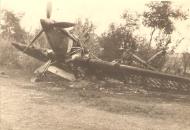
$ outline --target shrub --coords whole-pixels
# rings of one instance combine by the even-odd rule
[[[1,38],[0,41],[0,64],[1,66],[5,66],[7,67],[21,69],[25,71],[29,71],[30,72],[35,70],[36,68],[40,66],[40,62],[33,58],[28,56],[28,55],[23,54],[23,53],[16,49],[11,45],[12,40],[10,39],[5,39]]]

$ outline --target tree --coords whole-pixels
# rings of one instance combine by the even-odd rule
[[[160,34],[163,33],[167,35],[173,34],[171,33],[175,30],[174,21],[173,23],[172,19],[176,19],[185,20],[187,19],[187,14],[182,11],[182,10],[178,8],[179,9],[173,9],[172,6],[172,2],[170,1],[154,1],[147,4],[145,5],[147,6],[149,10],[144,12],[143,17],[144,17],[143,22],[144,25],[148,27],[152,28],[152,33],[151,31],[150,37],[149,46],[151,46],[151,43],[153,39],[153,36],[156,30],[158,30]]]
[[[145,5],[148,7],[148,11],[145,11],[143,15],[143,24],[147,27],[151,28],[152,30],[150,34],[149,47],[150,49],[151,47],[152,41],[154,40],[156,47],[157,52],[162,51],[164,52],[162,56],[161,54],[159,58],[158,56],[151,64],[157,68],[161,69],[164,64],[165,64],[166,60],[166,54],[170,52],[168,52],[169,49],[169,45],[172,44],[172,36],[171,37],[172,34],[175,29],[174,22],[173,20],[186,20],[188,15],[179,8],[172,8],[172,6],[173,6],[171,1],[154,1],[149,3]],[[181,39],[174,43],[173,44],[175,44],[171,50],[171,52],[174,52],[176,47],[180,44],[183,39]],[[157,32],[156,34],[158,35],[154,36],[155,32]]]
[[[17,15],[10,11],[6,10],[1,10],[1,18],[2,20],[0,24],[1,33],[2,37],[7,38],[7,37],[12,39],[13,40],[20,42],[23,42],[24,40],[24,35],[27,33],[21,28],[20,23],[20,21],[23,15],[24,14]]]
[[[84,42],[88,40],[90,38],[90,34],[94,32],[95,28],[95,27],[92,22],[87,19],[86,18],[84,22],[79,18],[76,23],[76,27],[75,25],[74,28],[72,30],[73,33],[79,37],[79,39],[84,41]]]
[[[103,51],[102,58],[107,60],[110,61],[114,60],[115,59],[119,59],[122,57],[123,53],[119,48],[124,47],[123,49],[126,50],[130,50],[134,51],[137,50],[137,38],[134,34],[133,32],[137,29],[138,29],[138,19],[127,11],[125,12],[124,12],[121,18],[124,20],[124,24],[123,25],[121,24],[118,26],[113,23],[109,26],[109,28],[108,32],[103,33],[101,37],[100,36],[99,41],[101,45],[104,49]]]
[[[95,27],[93,23],[87,19],[86,18],[83,22],[81,19],[78,19],[76,23],[76,27],[75,25],[74,28],[70,31],[78,37],[83,46],[84,47],[88,49],[89,51],[90,49],[91,54],[95,56],[101,55],[100,54],[100,46],[98,42],[98,37],[96,33],[95,35]]]

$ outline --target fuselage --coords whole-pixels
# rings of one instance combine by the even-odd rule
[[[68,37],[66,33],[63,33],[60,28],[57,28],[51,25],[55,22],[55,21],[48,19],[42,19],[40,20],[43,30],[44,31],[47,38],[48,42],[50,45],[55,54],[57,60],[60,61],[64,61],[67,55],[67,52],[69,43],[73,43],[75,41],[69,37]]]

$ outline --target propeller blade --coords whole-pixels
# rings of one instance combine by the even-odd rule
[[[28,48],[29,47],[33,44],[36,40],[43,32],[43,30],[41,30],[35,37],[31,42],[26,48],[24,51],[25,52]]]
[[[67,28],[75,26],[75,24],[74,23],[66,22],[57,22],[53,23],[53,25],[54,27]]]
[[[41,75],[46,72],[46,71],[51,64],[52,62],[53,61],[49,60],[44,64],[42,65],[33,72],[36,74],[40,74]]]
[[[49,19],[51,17],[52,11],[52,3],[49,1],[47,4],[46,17]]]
[[[43,30],[41,30],[35,37],[32,41],[31,44],[33,44],[38,37],[43,33]]]

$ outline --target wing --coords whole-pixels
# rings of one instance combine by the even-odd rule
[[[61,77],[70,81],[75,81],[76,79],[74,75],[68,72],[66,72],[66,71],[55,66],[49,66],[48,69],[48,71],[57,75]]]
[[[183,88],[184,90],[186,89],[190,89],[190,79],[188,78],[183,77],[169,74],[159,72],[130,66],[123,65],[121,64],[104,61],[93,59],[76,59],[74,62],[74,63],[86,68],[88,68],[91,72],[96,74],[97,72],[103,75],[114,78],[120,80],[124,80],[128,78],[129,77],[135,81],[133,82],[138,82],[140,79],[148,81],[147,84],[152,84],[153,87],[170,87],[173,89],[179,89]]]
[[[47,51],[48,50],[39,48],[33,47],[28,47],[28,45],[20,43],[14,42],[13,41],[12,45],[19,50],[28,55],[39,60],[44,62],[48,61],[49,57],[48,59],[47,53]],[[26,49],[27,47],[27,51]]]

